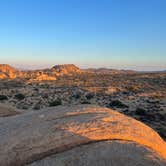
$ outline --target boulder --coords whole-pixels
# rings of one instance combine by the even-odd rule
[[[62,75],[66,75],[74,73],[80,73],[81,71],[78,67],[73,64],[66,64],[62,65],[56,65],[51,69],[54,70]]]
[[[19,166],[23,165],[36,166],[68,166],[66,165],[75,166],[88,166],[92,165],[101,166],[106,166],[110,165],[117,166],[143,165],[150,166],[164,166],[166,163],[166,144],[157,133],[147,126],[140,122],[117,112],[107,108],[87,105],[81,105],[77,106],[65,107],[62,106],[50,108],[43,110],[27,112],[19,115],[3,118],[0,119],[0,160],[1,166]]]
[[[5,117],[12,116],[16,115],[20,113],[21,112],[17,110],[11,106],[4,104],[0,103],[0,117]]]

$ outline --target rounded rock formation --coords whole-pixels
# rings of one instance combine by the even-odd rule
[[[81,71],[78,67],[73,64],[66,64],[62,65],[56,65],[51,69],[54,70],[62,75],[66,75],[74,73],[80,73]]]
[[[132,165],[163,166],[166,164],[166,144],[155,131],[142,123],[110,109],[100,107],[80,105],[81,106],[65,107],[60,107],[50,108],[46,110],[42,110],[35,112],[29,112],[11,117],[0,119],[0,160],[1,166],[17,166],[21,165],[38,166],[52,166],[56,165],[61,166],[88,166],[92,165],[101,166],[122,166],[120,165],[128,166]]]

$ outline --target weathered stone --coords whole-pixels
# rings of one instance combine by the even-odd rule
[[[41,165],[48,166],[50,161],[50,166],[55,165],[74,165],[83,165],[88,166],[92,165],[101,166],[111,165],[120,166],[125,163],[129,163],[129,165],[144,165],[149,166],[154,165],[158,166],[159,165],[164,166],[166,159],[166,144],[159,136],[156,132],[142,123],[110,109],[93,106],[87,106],[62,107],[52,108],[35,112],[29,112],[16,116],[0,119],[0,160],[1,166],[16,166],[28,164],[37,165]],[[52,155],[57,155],[52,157],[46,158]],[[107,140],[113,140],[110,142]],[[101,150],[101,153],[97,152]],[[117,164],[114,164],[116,160]]]
[[[20,112],[13,108],[14,107],[8,106],[6,105],[1,103],[0,106],[0,117],[14,116],[15,115],[20,113]]]
[[[58,154],[52,155],[41,160],[36,161],[31,164],[27,165],[28,166],[56,166],[54,165],[61,166],[165,166],[165,165],[164,161],[157,156],[150,150],[144,147],[133,142],[125,141],[119,141],[115,140],[113,141],[105,141],[92,143],[90,144],[82,145],[72,149]]]

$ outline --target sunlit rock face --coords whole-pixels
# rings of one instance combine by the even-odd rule
[[[72,64],[58,65],[57,65],[50,69],[34,70],[24,71],[18,70],[6,64],[0,64],[0,79],[15,79],[15,78],[24,80],[28,80],[29,82],[38,81],[52,81],[56,80],[57,76],[66,75],[71,75],[77,73],[81,73],[81,70],[79,68]]]
[[[13,73],[17,71],[16,69],[7,64],[0,64],[0,71],[3,72],[9,73],[13,72]]]
[[[165,166],[166,162],[166,144],[157,133],[147,126],[140,122],[119,113],[110,109],[99,107],[86,105],[77,105],[79,106],[49,108],[44,110],[28,112],[5,118],[0,118],[0,160],[1,166],[17,166],[21,165],[38,166],[55,166],[53,165],[64,166],[68,165],[75,166],[83,166],[81,165],[89,166],[93,165],[100,166],[107,166],[111,165],[118,166],[142,165],[151,166]]]
[[[0,72],[0,79],[7,79],[8,77],[8,75],[4,73]]]
[[[13,79],[16,77],[18,71],[14,68],[9,65],[5,64],[0,64],[0,79],[4,79],[8,78]]]
[[[78,67],[73,64],[66,64],[62,65],[56,65],[51,69],[54,70],[58,73],[63,75],[68,74],[76,73],[80,73],[81,71]]]
[[[52,81],[56,80],[56,78],[52,76],[50,76],[46,74],[39,74],[41,75],[37,75],[33,80],[33,78],[29,80],[29,82],[38,81]]]

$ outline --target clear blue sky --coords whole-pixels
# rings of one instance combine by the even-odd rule
[[[73,63],[82,67],[101,67],[124,68],[132,68],[140,70],[153,70],[166,69],[166,0],[0,0],[0,63],[8,63],[14,65],[28,67],[35,66],[39,67],[63,63]]]

